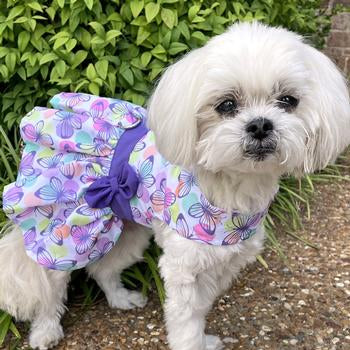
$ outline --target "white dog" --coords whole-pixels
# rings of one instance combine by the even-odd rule
[[[280,28],[271,28],[258,23],[234,25],[223,34],[213,38],[203,47],[193,51],[165,71],[150,101],[148,123],[155,134],[158,149],[171,163],[178,164],[194,173],[203,192],[215,206],[244,213],[260,212],[266,208],[278,190],[280,175],[308,173],[326,167],[350,143],[350,110],[349,97],[345,81],[333,63],[324,55],[304,42],[300,36]],[[154,220],[153,227],[156,241],[164,249],[159,264],[166,290],[165,316],[169,342],[171,350],[206,350],[222,349],[220,338],[204,334],[205,318],[215,299],[229,287],[241,268],[254,261],[263,248],[264,236],[263,227],[251,238],[236,245],[214,246],[199,243],[183,238],[163,223]],[[22,234],[18,228],[13,228],[0,240],[0,307],[19,319],[31,321],[30,344],[33,348],[46,349],[56,344],[63,336],[60,319],[65,309],[64,303],[69,276],[68,272],[45,269],[27,257],[24,248]],[[119,280],[122,270],[140,260],[149,240],[150,232],[142,226],[128,223],[117,245],[104,258],[86,268],[103,290],[110,306],[125,309],[144,306],[146,301],[139,293],[125,289]]]

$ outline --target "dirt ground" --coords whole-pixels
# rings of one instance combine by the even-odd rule
[[[305,221],[304,229],[297,233],[317,244],[318,250],[311,248],[289,236],[282,234],[282,241],[289,258],[288,264],[282,261],[275,253],[267,251],[263,256],[270,266],[267,270],[257,262],[242,272],[240,277],[232,288],[216,302],[213,309],[208,316],[207,333],[219,335],[224,341],[228,350],[242,349],[249,350],[269,349],[274,350],[294,349],[317,350],[350,350],[350,181],[343,181],[330,184],[318,185],[312,208],[312,220]],[[104,299],[83,313],[73,306],[64,318],[65,338],[55,350],[111,349],[168,350],[161,307],[156,295],[151,295],[146,308],[129,311],[111,310]],[[20,348],[29,349],[26,340]]]

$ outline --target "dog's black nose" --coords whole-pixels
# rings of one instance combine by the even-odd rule
[[[265,118],[260,117],[255,119],[248,123],[246,127],[246,131],[252,138],[256,139],[261,140],[265,138],[272,132],[273,128],[273,124],[270,120]]]

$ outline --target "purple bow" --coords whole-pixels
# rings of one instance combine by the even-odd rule
[[[113,175],[105,176],[100,178],[90,185],[85,194],[85,199],[88,205],[92,208],[101,208],[110,207],[117,216],[122,219],[124,218],[132,220],[132,215],[129,209],[130,207],[129,201],[136,193],[139,182],[138,178],[133,168],[126,162],[124,162],[115,170]]]

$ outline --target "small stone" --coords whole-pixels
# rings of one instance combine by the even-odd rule
[[[292,308],[290,304],[286,302],[285,304],[284,302],[284,308],[288,310],[289,311],[293,310],[292,309]]]
[[[288,342],[292,345],[296,345],[298,342],[298,340],[296,339],[292,339]]]
[[[340,340],[338,337],[334,337],[332,340],[333,345],[334,344],[337,344]]]
[[[271,328],[265,325],[263,325],[262,328],[263,331],[267,332],[271,332],[273,330]]]
[[[153,324],[147,324],[147,328],[151,330],[155,328],[155,325]]]
[[[301,292],[305,294],[309,294],[309,289],[301,289]]]
[[[282,322],[280,322],[279,325],[281,329],[286,329],[289,327],[287,325]]]
[[[265,334],[265,333],[262,329],[259,333],[260,336],[264,336]]]
[[[306,304],[304,300],[299,300],[298,303],[299,306],[305,306]]]
[[[230,337],[225,337],[223,340],[224,343],[238,343],[239,341],[240,340]]]
[[[328,335],[329,334],[333,333],[334,329],[332,328],[328,328],[327,331]]]
[[[344,283],[339,282],[339,283],[334,284],[336,285],[336,287],[340,288],[344,288],[345,284],[344,286]]]
[[[322,338],[318,335],[317,334],[316,339],[319,344],[323,344],[324,342]]]
[[[145,341],[144,338],[140,338],[136,341],[141,345],[143,345]]]

